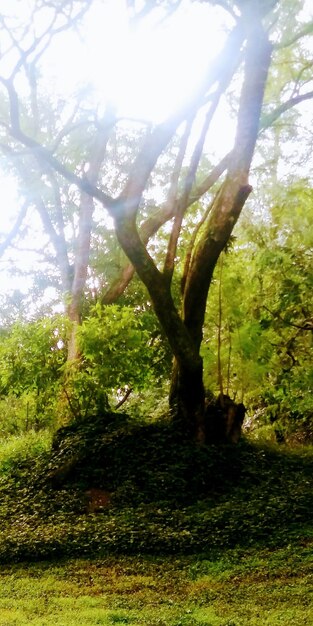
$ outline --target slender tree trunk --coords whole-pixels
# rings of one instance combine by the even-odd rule
[[[222,337],[222,284],[223,262],[223,256],[221,256],[220,263],[219,287],[218,302],[218,337],[217,346],[218,382],[220,395],[222,398],[224,394],[223,385],[222,361],[221,357]]]
[[[81,197],[79,230],[75,260],[75,267],[70,299],[67,309],[68,318],[72,324],[71,332],[68,344],[68,361],[71,362],[79,358],[79,350],[77,342],[77,332],[78,328],[81,323],[82,313],[81,309],[84,292],[86,284],[88,267],[89,262],[92,218],[94,207],[94,201],[92,197],[82,192]]]
[[[77,331],[82,319],[82,305],[87,278],[90,253],[92,225],[94,206],[94,198],[88,193],[81,191],[79,218],[79,229],[75,252],[74,271],[67,311],[69,319],[72,323],[72,329],[68,344],[68,363],[77,360],[80,356],[77,341]],[[88,172],[85,178],[92,185],[96,185],[98,180],[102,164],[104,159],[111,130],[114,125],[116,120],[114,107],[109,106],[103,119],[91,149]]]

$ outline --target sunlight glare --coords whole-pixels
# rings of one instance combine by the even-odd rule
[[[59,41],[57,53],[55,47],[49,64],[59,84],[59,89],[73,90],[75,82],[90,85],[90,89],[94,91],[99,104],[105,105],[107,101],[114,102],[121,116],[160,122],[182,104],[199,84],[210,63],[222,47],[225,36],[225,14],[214,7],[197,3],[193,4],[186,0],[170,19],[158,21],[147,19],[132,28],[129,23],[124,0],[115,0],[115,2],[96,2],[87,18],[83,44],[75,48],[69,56],[68,51],[72,44],[67,39],[66,48]]]
[[[110,96],[116,103],[121,115],[137,118],[147,118],[157,123],[174,111],[198,85],[209,63],[215,55],[223,42],[222,32],[215,28],[211,29],[206,10],[206,19],[201,19],[199,14],[205,8],[199,6],[197,11],[186,5],[182,10],[177,12],[175,16],[159,25],[144,23],[132,31],[122,13],[116,9],[116,16],[104,37],[99,36],[93,31],[93,35],[96,45],[90,47],[93,58],[92,66],[95,71],[92,81],[102,95],[110,90]],[[102,67],[98,59],[107,59],[106,68]],[[100,21],[93,26],[99,28]]]

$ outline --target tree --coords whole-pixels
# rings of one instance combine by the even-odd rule
[[[65,159],[61,149],[62,141],[53,146],[44,144],[36,133],[31,133],[21,121],[20,100],[14,81],[20,69],[29,70],[29,57],[38,47],[38,39],[26,51],[16,40],[12,40],[19,53],[19,59],[10,76],[1,81],[7,92],[9,112],[6,128],[7,150],[16,153],[20,145],[25,146],[35,163],[45,172],[61,175],[80,190],[82,223],[69,308],[73,320],[79,321],[77,303],[81,298],[89,257],[92,207],[92,198],[101,204],[112,217],[118,242],[147,289],[156,314],[170,345],[174,358],[170,403],[176,423],[199,442],[206,440],[205,395],[203,381],[203,362],[201,354],[202,332],[208,295],[215,267],[221,253],[225,248],[252,188],[249,182],[249,174],[259,132],[275,122],[283,113],[312,96],[312,92],[303,89],[307,82],[299,71],[294,82],[298,90],[277,104],[276,100],[267,102],[264,96],[270,73],[275,65],[274,47],[269,38],[271,33],[277,49],[292,44],[279,36],[288,1],[252,0],[248,2],[212,3],[224,6],[234,22],[223,48],[204,75],[202,82],[190,95],[189,99],[165,120],[157,124],[144,124],[126,172],[121,168],[115,194],[105,185],[101,173],[101,164],[110,141],[108,131],[115,129],[118,121],[115,117],[110,125],[105,125],[103,135],[96,125],[94,139],[99,146],[101,156],[89,170],[81,175],[71,168],[70,160]],[[214,115],[228,89],[238,84],[238,76],[242,80],[236,113],[237,127],[233,148],[200,182],[197,177],[207,134]],[[172,288],[179,240],[188,207],[203,197],[225,172],[224,178],[208,207],[201,212],[189,240],[182,277],[181,314],[173,298]],[[144,218],[142,201],[158,162],[178,135],[179,144],[171,174],[167,200],[157,211]],[[171,229],[162,269],[149,252],[149,240],[165,222],[170,220]],[[132,275],[133,269],[126,265],[114,294],[121,293]],[[302,26],[291,41],[296,45],[312,28],[312,23]],[[195,145],[192,130],[195,120],[201,118],[202,127]],[[94,162],[97,151],[94,147],[89,156],[89,163]],[[143,20],[149,3],[136,16]],[[168,5],[172,11],[181,3],[175,2]],[[63,7],[73,7],[76,3],[63,2]],[[164,6],[169,4],[160,2],[150,6]],[[187,167],[188,153],[194,145]],[[62,139],[68,135],[61,132]]]

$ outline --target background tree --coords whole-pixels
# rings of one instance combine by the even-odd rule
[[[282,83],[279,105],[277,91],[274,97],[264,92],[283,48],[299,45],[301,38],[310,32],[311,24],[300,25],[301,2],[295,8],[300,26],[295,36],[286,40],[286,16],[289,3],[254,0],[250,2],[223,3],[232,21],[224,47],[203,77],[202,83],[190,95],[189,99],[165,120],[157,124],[143,123],[126,170],[121,165],[113,187],[99,175],[105,152],[113,140],[108,131],[116,127],[117,121],[104,126],[102,139],[100,130],[95,124],[93,147],[88,153],[89,170],[73,164],[64,151],[68,135],[63,129],[60,134],[61,139],[54,145],[48,144],[25,123],[21,108],[21,95],[14,79],[21,70],[29,74],[29,61],[37,62],[35,51],[42,52],[36,36],[27,50],[14,37],[13,46],[19,57],[8,78],[3,78],[2,82],[7,94],[9,111],[3,125],[5,132],[5,150],[15,157],[23,145],[32,161],[43,173],[41,177],[60,175],[80,190],[80,215],[82,219],[69,307],[70,315],[75,322],[80,321],[76,304],[81,298],[86,277],[90,246],[90,230],[94,199],[108,211],[113,221],[118,242],[147,289],[156,314],[170,345],[175,360],[170,398],[171,406],[177,423],[191,436],[200,441],[205,441],[205,409],[201,345],[207,298],[215,267],[221,253],[227,245],[242,209],[252,190],[248,178],[259,132],[275,122],[284,113],[313,95],[307,87],[307,74],[298,67],[294,81],[294,92],[289,93],[290,75]],[[232,105],[238,122],[232,151],[200,180],[197,176],[208,130],[224,96],[238,90],[238,77],[241,81],[240,95]],[[188,207],[203,196],[226,173],[208,208],[204,206],[190,236],[182,278],[181,313],[174,299],[172,288],[179,240]],[[162,206],[144,219],[143,200],[158,162],[179,135],[179,140],[174,164],[169,175],[168,194]],[[159,255],[153,259],[148,241],[168,219],[172,220],[167,248],[162,264]],[[116,294],[121,293],[133,273],[127,265],[123,270]],[[201,128],[195,141],[195,122],[201,120]],[[65,2],[62,8],[73,8],[77,4]],[[97,159],[95,145],[100,145],[101,157]],[[144,7],[137,17],[143,18],[146,11]],[[170,8],[176,8],[180,3],[170,3]],[[136,19],[133,3],[131,19]],[[43,42],[47,34],[42,34],[38,41]],[[55,34],[50,24],[47,33]],[[71,16],[66,22],[66,27],[73,21]],[[55,231],[60,236],[61,228]],[[93,158],[97,165],[92,167]]]

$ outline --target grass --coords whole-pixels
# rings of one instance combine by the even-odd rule
[[[51,441],[52,437],[48,430],[39,433],[32,430],[28,431],[28,432],[0,439],[0,475],[5,473],[7,470],[28,459],[34,460],[36,457],[45,452],[48,453],[51,446]]]
[[[0,626],[18,625],[49,626],[69,626],[103,624],[124,624],[154,626],[255,626],[260,624],[275,626],[303,626],[313,623],[312,545],[292,546],[277,550],[235,550],[225,551],[214,558],[192,556],[186,557],[129,557],[77,560],[24,565],[4,566],[0,576]]]

